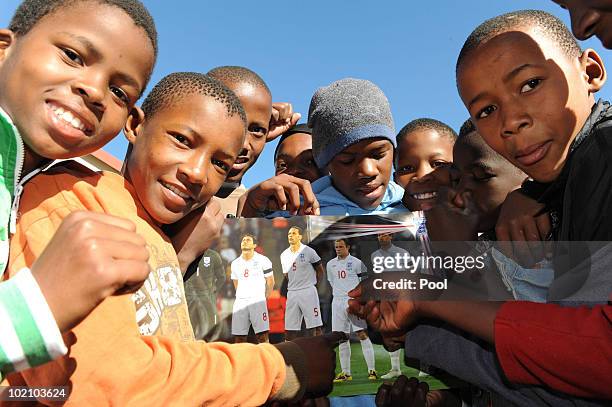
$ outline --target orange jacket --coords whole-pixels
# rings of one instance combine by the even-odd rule
[[[13,275],[24,266],[31,266],[63,219],[72,211],[85,209],[128,218],[137,225],[137,230],[148,242],[152,272],[144,286],[135,294],[109,297],[72,331],[63,337],[70,352],[65,357],[45,365],[9,376],[9,383],[16,385],[25,383],[29,386],[71,386],[71,394],[68,405],[116,405],[145,406],[194,405],[229,406],[260,405],[272,396],[280,398],[294,396],[302,390],[287,387],[285,362],[287,348],[282,353],[272,345],[209,343],[193,340],[178,261],[170,242],[153,224],[137,200],[130,184],[120,176],[109,173],[93,173],[80,167],[59,169],[36,177],[28,183],[22,196],[18,229],[11,241],[9,274]],[[292,348],[289,353],[300,358],[300,351]],[[154,334],[145,337],[141,332]]]

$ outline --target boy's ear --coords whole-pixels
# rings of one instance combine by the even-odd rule
[[[138,106],[134,106],[130,112],[127,119],[126,123],[124,127],[124,133],[127,139],[130,144],[134,144],[136,139],[142,130],[145,119],[144,112]]]
[[[607,76],[606,70],[603,61],[596,51],[592,49],[587,49],[582,54],[580,58],[580,62],[589,85],[588,88],[590,93],[594,93],[600,90],[606,82]]]
[[[0,61],[4,60],[10,47],[15,43],[15,35],[13,31],[6,29],[0,29]]]

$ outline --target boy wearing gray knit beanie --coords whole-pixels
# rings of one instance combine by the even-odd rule
[[[308,123],[312,130],[313,156],[319,168],[328,170],[330,175],[322,178],[313,183],[312,188],[319,202],[321,215],[354,215],[408,211],[401,203],[404,190],[391,180],[395,142],[395,130],[388,100],[382,91],[374,84],[366,80],[347,78],[318,89],[311,100]]]

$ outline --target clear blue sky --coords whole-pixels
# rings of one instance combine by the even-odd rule
[[[487,18],[509,11],[528,8],[539,8],[552,13],[569,24],[569,14],[549,0],[526,0],[504,1],[482,0],[444,0],[433,2],[409,1],[378,2],[362,0],[315,0],[298,2],[237,0],[229,2],[190,0],[143,0],[155,19],[159,33],[160,53],[151,83],[156,83],[162,76],[175,71],[206,71],[218,65],[240,65],[248,67],[260,74],[272,89],[274,101],[291,101],[305,121],[311,96],[318,87],[348,76],[371,80],[383,89],[391,104],[397,130],[414,118],[431,117],[441,120],[457,129],[468,115],[457,94],[454,73],[455,61],[463,42],[472,29]],[[267,146],[255,166],[245,176],[245,185],[250,186],[273,175],[274,142]],[[19,0],[2,0],[0,26],[6,26]],[[595,48],[602,56],[607,66],[612,70],[612,51],[604,50],[597,39],[590,39],[581,46]],[[119,158],[123,158],[127,143],[122,134],[105,148]],[[599,96],[612,99],[612,83],[608,83]]]

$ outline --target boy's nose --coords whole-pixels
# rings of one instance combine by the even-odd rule
[[[503,120],[501,132],[503,137],[509,137],[517,134],[523,129],[531,126],[532,122],[530,115],[527,112],[520,104],[514,103],[504,109],[503,116]]]
[[[430,179],[433,168],[430,167],[432,166],[426,165],[420,165],[417,169],[417,170],[413,179],[414,181],[419,182],[424,182]]]
[[[207,184],[208,180],[207,175],[207,162],[209,161],[204,154],[194,154],[193,157],[182,166],[181,166],[179,171],[186,179],[186,181],[193,185],[203,185]]]
[[[455,188],[458,194],[469,191],[471,191],[471,189],[469,181],[468,181],[466,176],[461,176],[459,179],[457,184]]]
[[[594,28],[597,23],[601,17],[599,12],[595,10],[575,10],[575,7],[574,10],[570,10],[570,14],[572,30],[575,36],[580,40],[585,40],[591,37],[594,33]]]
[[[359,175],[363,177],[372,177],[378,175],[377,165],[376,164],[376,160],[370,159],[363,159],[359,165]]]
[[[89,77],[82,79],[74,85],[75,91],[77,93],[85,100],[85,102],[94,106],[100,111],[104,111],[105,107],[106,87],[102,78],[99,76],[90,75]]]

